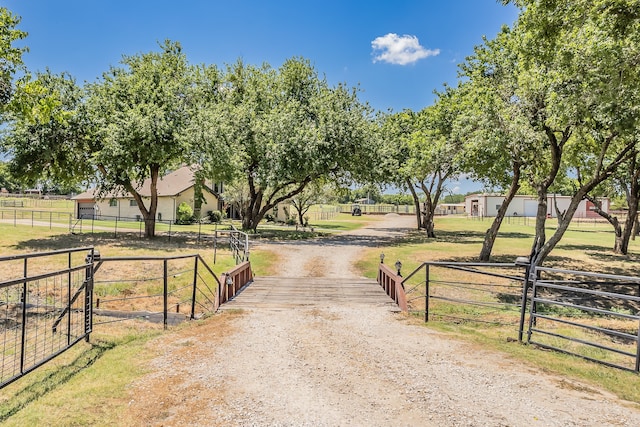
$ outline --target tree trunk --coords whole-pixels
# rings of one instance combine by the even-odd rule
[[[595,212],[605,219],[613,226],[615,235],[614,250],[615,253],[619,253],[626,254],[626,252],[622,252],[623,250],[623,231],[618,218],[602,210],[600,202],[594,197],[592,197],[587,194],[585,198],[593,203]],[[627,244],[628,247],[628,241]]]
[[[150,186],[151,201],[149,209],[145,218],[145,237],[150,238],[155,237],[155,225],[158,202],[158,198],[157,183],[159,177],[159,173],[160,165],[155,165],[150,168],[151,181]]]
[[[547,216],[547,186],[542,186],[537,188],[538,206],[536,215],[535,236],[531,251],[530,260],[538,259],[538,255],[546,242],[546,235],[545,228]]]
[[[519,190],[520,186],[521,165],[515,164],[513,172],[514,172],[508,192],[502,204],[498,210],[497,214],[491,226],[486,232],[479,258],[480,261],[489,261],[491,254],[497,235],[507,211],[508,207]]]
[[[420,230],[422,225],[421,211],[419,198],[415,189],[413,185],[409,179],[408,180],[407,178],[406,183],[412,195],[414,203],[416,217],[417,223],[417,229]]]
[[[634,236],[637,229],[638,219],[638,209],[640,202],[637,192],[632,191],[629,197],[628,204],[628,213],[622,234],[620,238],[619,253],[626,255],[628,254],[628,247],[632,236]],[[616,237],[616,249],[618,245],[618,240]]]
[[[423,215],[423,227],[426,231],[426,233],[428,238],[435,238],[435,226],[434,222],[435,208],[432,200],[431,199],[430,195],[427,194],[426,200],[424,205],[425,209]]]

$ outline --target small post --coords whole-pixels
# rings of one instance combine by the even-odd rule
[[[198,266],[198,258],[196,255],[195,260],[194,270],[193,285],[192,295],[191,306],[191,310],[190,317],[192,320],[195,318],[195,314],[196,294],[197,288]]]
[[[635,367],[635,371],[638,372],[640,372],[640,325],[638,329],[638,330],[636,355]]]
[[[520,266],[525,268],[523,283],[523,287],[521,301],[521,309],[519,325],[518,338],[518,342],[522,343],[522,341],[524,330],[524,326],[526,309],[527,295],[530,284],[529,275],[531,267],[528,257],[517,257],[515,263],[516,266]]]
[[[225,281],[227,292],[226,291],[227,296],[226,300],[228,301],[230,299],[234,296],[232,293],[231,294],[229,293],[234,291],[229,291],[233,289],[233,279],[229,273],[227,273],[226,276]]]
[[[215,265],[216,261],[217,249],[218,231],[218,224],[216,221],[214,231],[214,257],[213,262]]]
[[[425,322],[426,324],[429,320],[429,309],[430,287],[430,266],[427,264],[425,267],[426,274],[426,278],[425,282],[426,286],[425,291]]]
[[[167,330],[168,306],[168,260],[164,258],[163,263],[163,317],[163,321],[164,329]]]

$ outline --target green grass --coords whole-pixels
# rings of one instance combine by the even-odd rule
[[[92,334],[91,343],[82,342],[52,361],[4,389],[0,401],[0,422],[4,426],[46,425],[50,426],[89,425],[126,425],[126,420],[120,419],[121,408],[126,404],[129,385],[147,371],[145,364],[153,355],[143,347],[147,341],[160,333],[152,331],[143,331],[131,329],[119,335]]]

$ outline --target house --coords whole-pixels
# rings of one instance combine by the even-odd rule
[[[193,170],[186,166],[178,169],[160,178],[157,183],[158,197],[157,220],[175,222],[178,207],[181,203],[185,202],[194,209],[194,213],[200,217],[206,216],[208,211],[223,210],[223,204],[220,197],[222,190],[222,184],[204,183],[202,190],[204,199],[198,211],[195,201],[195,178]],[[108,193],[97,199],[97,189],[91,189],[72,198],[75,202],[75,212],[76,218],[93,218],[98,217],[122,220],[140,220],[142,215],[135,200],[130,193]],[[143,182],[139,190],[147,207],[150,201],[149,178]]]
[[[505,196],[485,193],[469,195],[465,197],[465,208],[468,215],[482,217],[495,217],[505,197]],[[505,216],[517,216],[536,217],[538,206],[538,201],[536,196],[526,195],[516,195],[509,205]],[[547,197],[547,216],[556,218],[556,206],[561,213],[567,210],[572,197],[549,194]],[[582,199],[574,215],[574,218],[595,218],[599,217],[592,202]],[[609,198],[598,198],[603,211],[608,212],[610,203]]]

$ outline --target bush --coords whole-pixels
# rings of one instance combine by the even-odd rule
[[[193,208],[186,203],[187,202],[183,202],[178,206],[177,213],[177,224],[191,224],[193,217]]]
[[[290,218],[286,220],[286,224],[290,226],[297,225],[297,220],[294,218]]]
[[[217,210],[215,211],[208,211],[207,213],[209,218],[212,223],[219,223],[222,221],[223,217],[223,215],[221,211]]]

